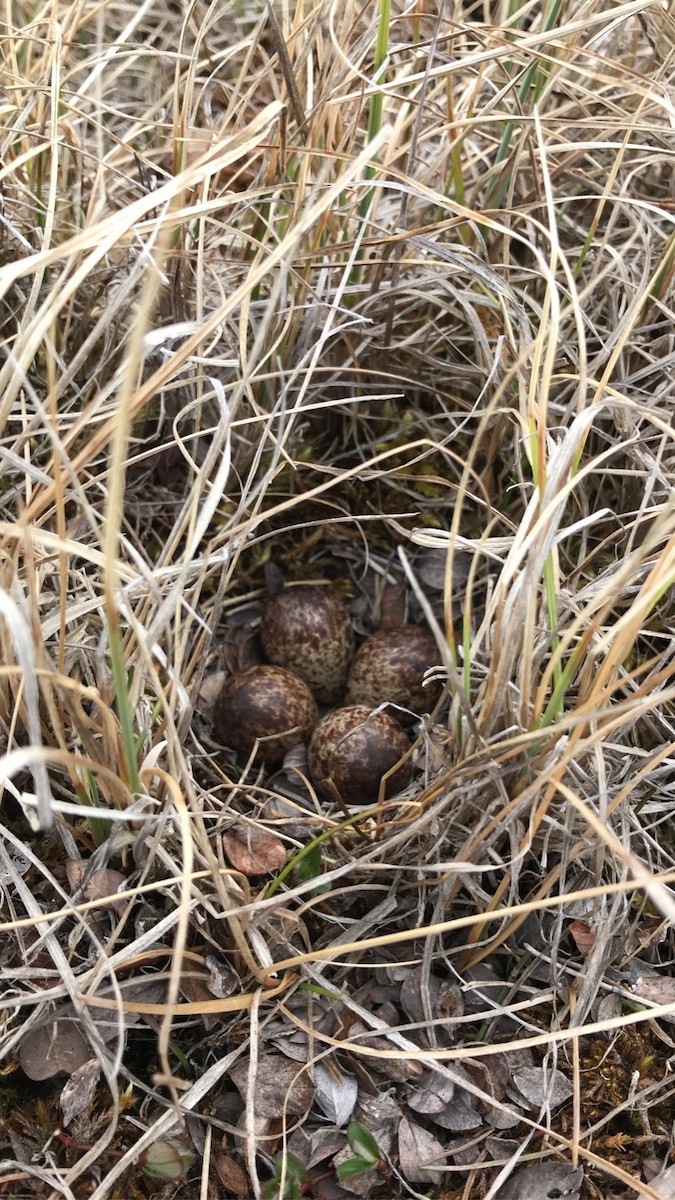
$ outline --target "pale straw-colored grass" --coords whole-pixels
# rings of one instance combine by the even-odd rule
[[[446,1197],[492,1197],[518,1164],[554,1155],[588,1168],[588,1196],[640,1181],[635,1150],[622,1160],[602,1137],[630,1098],[593,1117],[580,1057],[593,1037],[618,1040],[674,1006],[636,1007],[625,980],[635,955],[671,974],[675,690],[672,645],[675,520],[673,505],[673,17],[660,2],[461,5],[282,5],[108,4],[5,5],[0,32],[4,70],[0,100],[0,441],[2,812],[2,1049],[9,1065],[31,1029],[69,1007],[103,1069],[95,1108],[76,1122],[76,1150],[58,1141],[60,1081],[45,1100],[49,1128],[28,1129],[36,1101],[24,1079],[22,1136],[8,1117],[0,1193],[101,1199],[145,1194],[142,1153],[198,1117],[200,1156],[176,1195],[207,1198],[223,1135],[258,1196],[296,1121],[273,1137],[255,1126],[255,1062],[281,1028],[306,1031],[317,1063],[338,1048],[362,1064],[387,1055],[452,1075],[454,1061],[533,1047],[575,1083],[570,1122],[553,1126],[550,1110],[521,1118],[519,1149],[494,1162],[478,1137],[473,1160],[451,1161]],[[416,777],[388,817],[294,802],[280,814],[276,785],[250,767],[242,777],[212,737],[208,706],[227,622],[261,597],[268,556],[295,578],[334,579],[363,622],[388,577],[406,581],[410,610],[436,633],[447,698],[419,731]],[[454,1046],[416,1044],[414,1021],[386,1027],[357,990],[400,947],[405,959],[468,986],[481,962],[511,974],[505,992],[459,1023]],[[299,866],[315,849],[324,888],[290,870],[275,881],[244,878],[227,864],[219,835],[232,824],[273,830]],[[125,916],[67,885],[63,859],[84,857],[92,870],[113,863],[127,879]],[[189,1001],[182,986],[209,954],[220,956],[237,978],[233,995]],[[233,1067],[250,1059],[248,1100],[238,1128],[217,1113]],[[325,992],[392,1048],[324,1030]],[[565,930],[581,913],[597,932],[593,951],[581,961]],[[666,1070],[645,1080],[653,1106],[670,1098]],[[128,1048],[156,1039],[152,1068],[137,1070]],[[424,583],[432,551],[445,554],[444,586]],[[597,1016],[597,1000],[613,990],[624,1002],[618,1014]],[[141,903],[151,903],[155,923],[136,920]],[[161,992],[141,999],[138,978]],[[469,1096],[486,1092],[462,1074]]]

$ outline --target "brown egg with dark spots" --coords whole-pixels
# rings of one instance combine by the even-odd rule
[[[403,625],[381,630],[368,639],[355,655],[348,676],[346,699],[349,704],[363,704],[374,708],[386,702],[400,706],[394,714],[402,724],[411,724],[417,715],[431,710],[441,695],[443,685],[437,680],[424,686],[423,682],[426,671],[438,663],[440,655],[434,639],[429,632],[416,626]]]
[[[374,713],[368,707],[359,705],[338,708],[327,714],[317,725],[310,741],[308,752],[308,766],[311,777],[318,791],[329,798],[335,798],[336,791],[346,804],[371,804],[378,800],[382,779],[386,773],[396,766],[410,748],[410,741],[396,720],[384,712]],[[393,772],[386,782],[385,798],[407,786],[412,772],[409,760]]]
[[[227,679],[217,698],[214,709],[214,732],[221,742],[236,752],[239,758],[248,758],[257,743],[256,761],[274,763],[282,760],[286,752],[307,739],[318,718],[317,704],[307,684],[292,672],[276,665],[255,665]]]
[[[325,587],[302,585],[295,588],[287,588],[266,602],[260,626],[260,637],[265,654],[270,662],[290,669],[306,682],[319,702],[323,704],[333,703],[342,698],[350,662],[354,651],[354,635],[348,612],[339,599]]]

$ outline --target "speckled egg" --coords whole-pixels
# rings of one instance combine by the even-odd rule
[[[354,650],[354,634],[347,610],[338,598],[325,588],[308,585],[303,585],[293,588],[288,588],[266,601],[260,627],[260,637],[265,655],[273,663],[289,668],[306,682],[319,702],[323,704],[333,703],[343,696],[349,666]]]
[[[368,804],[377,802],[382,776],[394,767],[410,748],[410,741],[396,720],[383,712],[373,714],[369,708],[361,705],[337,708],[329,713],[317,724],[309,744],[308,755],[309,772],[317,790],[332,799],[336,789],[345,803]],[[409,782],[411,771],[410,763],[406,762],[393,772],[386,785],[386,797],[400,790]]]
[[[439,653],[434,639],[429,632],[416,626],[404,625],[381,630],[368,639],[354,656],[348,676],[346,698],[348,704],[362,704],[374,708],[387,701],[412,711],[408,714],[397,709],[395,714],[398,720],[405,724],[413,723],[414,714],[430,711],[440,696],[443,685],[436,680],[423,687],[424,672],[439,662]]]
[[[229,678],[218,695],[214,709],[214,731],[219,740],[234,751],[241,758],[247,758],[258,741],[257,761],[272,763],[282,760],[288,750],[307,739],[318,718],[316,702],[307,684],[292,672],[279,666],[266,664],[253,666]]]

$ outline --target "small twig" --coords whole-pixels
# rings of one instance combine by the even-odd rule
[[[270,24],[282,73],[288,90],[291,110],[299,127],[305,123],[305,113],[293,70],[285,39],[274,10],[272,0],[267,0],[267,7]]]

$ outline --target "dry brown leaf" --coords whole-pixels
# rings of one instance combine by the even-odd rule
[[[314,1079],[316,1100],[323,1113],[334,1126],[339,1128],[347,1125],[352,1115],[358,1096],[358,1084],[355,1077],[341,1070],[333,1063],[326,1065],[318,1063],[314,1070]]]
[[[445,1149],[434,1135],[404,1116],[399,1125],[398,1134],[398,1143],[400,1167],[402,1175],[409,1183],[421,1183],[426,1182],[439,1183],[443,1176],[443,1165],[446,1159]]]
[[[231,966],[212,955],[206,955],[205,964],[209,972],[208,989],[212,996],[221,999],[227,998],[235,992],[239,986],[239,978]]]
[[[396,1127],[403,1114],[401,1106],[391,1091],[379,1091],[372,1095],[361,1089],[355,1115],[355,1119],[366,1125],[368,1129],[387,1126]]]
[[[82,893],[86,901],[101,900],[110,896],[108,907],[112,908],[119,916],[123,915],[128,905],[128,900],[123,897],[115,898],[117,893],[126,885],[126,877],[118,871],[104,867],[93,871],[85,884]],[[68,859],[66,863],[66,873],[70,887],[75,891],[81,886],[89,865],[85,859]]]
[[[440,592],[444,591],[446,582],[447,560],[447,551],[442,549],[429,548],[419,551],[416,558],[415,567],[418,578],[428,590]]]
[[[296,1063],[281,1055],[265,1054],[259,1056],[253,1090],[255,1115],[266,1118],[278,1118],[284,1116],[299,1116],[307,1112],[311,1106],[314,1094],[314,1089],[309,1073]],[[249,1087],[249,1063],[243,1062],[233,1068],[231,1078],[245,1101]]]
[[[19,1060],[22,1070],[31,1080],[36,1081],[47,1079],[59,1074],[71,1074],[84,1066],[91,1059],[91,1052],[86,1039],[75,1021],[67,1018],[57,1018],[28,1032],[21,1041],[19,1052]]]
[[[622,1009],[621,998],[615,993],[611,992],[595,1000],[591,1009],[592,1019],[597,1022],[602,1022],[620,1016]],[[613,1030],[607,1030],[608,1035],[613,1034]]]
[[[490,1125],[495,1129],[503,1131],[511,1129],[518,1125],[524,1114],[514,1102],[509,1105],[510,1112],[499,1108],[495,1108],[489,1112],[487,1119]]]
[[[418,578],[423,582],[428,590],[441,592],[445,590],[448,552],[444,549],[426,547],[416,556],[415,567]],[[471,564],[471,554],[455,551],[452,564],[452,576],[453,586],[455,590],[463,589],[469,575]]]
[[[459,1090],[445,1108],[430,1118],[437,1124],[443,1128],[455,1133],[468,1132],[478,1128],[483,1124],[483,1119],[472,1105],[472,1098],[468,1093],[463,1093]]]
[[[198,709],[202,712],[210,712],[214,706],[217,698],[224,684],[227,677],[227,672],[220,669],[205,674],[200,686],[197,698]]]
[[[575,920],[570,923],[568,929],[573,938],[577,948],[583,955],[587,955],[594,947],[596,940],[596,935],[594,931],[586,921],[580,920]]]
[[[181,975],[180,986],[180,991],[185,1000],[189,1002],[205,1002],[213,999],[213,994],[209,986],[209,979],[206,975],[191,971],[186,971]],[[219,1022],[219,1016],[205,1010],[200,1016],[202,1023],[207,1031]]]
[[[671,1166],[666,1169],[654,1177],[649,1182],[649,1187],[662,1200],[675,1200],[675,1166]],[[649,1200],[645,1193],[641,1193],[636,1200]]]
[[[222,835],[224,851],[233,867],[248,878],[281,870],[286,864],[286,851],[283,841],[265,829],[254,825],[243,828],[239,827],[230,829]]]
[[[645,1181],[649,1184],[650,1182],[662,1173],[663,1165],[663,1159],[656,1156],[652,1155],[642,1160],[641,1167],[641,1171]]]
[[[464,1011],[463,997],[459,986],[452,981],[440,979],[420,966],[410,970],[401,987],[400,1002],[404,1011],[411,1021],[417,1023],[426,1023],[428,1011],[432,1019],[452,1023],[462,1016]]]
[[[382,589],[380,603],[380,628],[393,628],[406,624],[407,610],[407,590],[405,581],[398,580],[393,582],[386,582]]]
[[[455,1083],[447,1077],[431,1071],[428,1079],[408,1096],[407,1102],[410,1109],[423,1115],[433,1115],[442,1112],[447,1106],[451,1100],[455,1090]]]
[[[94,1096],[101,1072],[101,1063],[96,1059],[90,1059],[74,1071],[62,1089],[60,1101],[63,1116],[62,1124],[65,1128],[76,1117],[88,1108]]]
[[[538,1108],[545,1104],[549,1107],[554,1108],[568,1101],[573,1096],[573,1087],[565,1075],[560,1070],[541,1067],[521,1068],[514,1072],[508,1092],[518,1104],[524,1101],[531,1106]]]
[[[307,1134],[304,1128],[295,1130],[289,1141],[289,1149],[309,1170],[337,1154],[344,1146],[344,1133],[334,1128],[321,1128],[313,1130],[311,1134]]]
[[[245,1200],[250,1194],[251,1190],[247,1175],[241,1166],[228,1154],[221,1152],[216,1156],[215,1165],[219,1180],[227,1192]]]
[[[653,974],[655,975],[643,975],[638,978],[632,990],[637,997],[645,999],[659,1005],[669,1004],[675,1001],[675,977]]]
[[[487,1135],[485,1139],[485,1147],[488,1157],[503,1165],[507,1163],[518,1150],[520,1143],[515,1139],[509,1139],[491,1135]]]
[[[368,1057],[366,1061],[369,1070],[386,1077],[390,1080],[397,1082],[407,1082],[414,1079],[418,1079],[423,1075],[424,1069],[421,1064],[413,1059],[403,1058],[403,1052],[397,1052],[396,1048],[386,1037],[374,1035],[361,1021],[355,1020],[349,1027],[348,1036],[356,1040],[356,1045],[362,1042],[366,1046],[379,1050],[387,1052],[391,1057],[383,1059]],[[358,1052],[356,1048],[351,1052],[358,1058]],[[362,1037],[363,1033],[368,1036]]]
[[[646,1000],[658,1005],[665,1005],[675,1002],[675,977],[666,975],[646,974],[638,977],[632,989],[634,996]],[[675,1024],[675,1015],[661,1015],[658,1020],[669,1025]]]
[[[580,1189],[583,1182],[583,1168],[574,1168],[566,1163],[544,1162],[524,1169],[515,1173],[498,1192],[496,1200],[555,1200],[579,1200]]]
[[[511,1072],[508,1058],[506,1054],[496,1054],[468,1059],[462,1064],[462,1069],[473,1084],[487,1094],[491,1099],[500,1100],[505,1096]],[[473,1101],[481,1112],[492,1108],[489,1102],[477,1098]]]
[[[304,1030],[291,1029],[270,1037],[271,1044],[286,1057],[298,1063],[306,1063],[309,1058],[309,1037]]]
[[[257,626],[260,614],[258,609],[251,608],[240,614],[240,621],[230,623],[220,644],[220,648],[227,670],[231,674],[244,670],[251,666],[260,664],[263,660],[263,656],[257,631]]]

